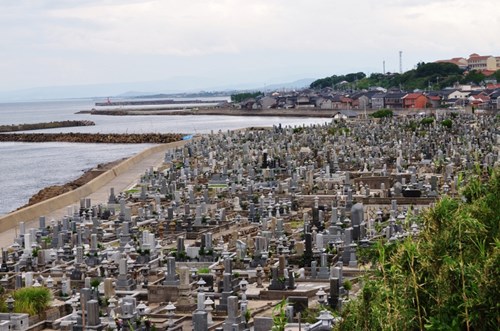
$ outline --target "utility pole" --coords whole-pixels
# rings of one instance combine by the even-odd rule
[[[402,64],[402,53],[404,52],[400,51],[399,52],[399,70],[401,75],[403,73]]]

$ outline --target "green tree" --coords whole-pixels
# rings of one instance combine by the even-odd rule
[[[446,119],[442,121],[441,120],[441,125],[449,129],[451,129],[451,128],[453,124],[452,120],[450,119]]]
[[[480,71],[474,70],[470,70],[467,75],[462,79],[462,83],[472,83],[479,84],[484,81],[485,77],[485,75]]]
[[[500,83],[500,70],[496,70],[498,71],[494,71],[496,72],[487,78],[492,78],[498,80],[496,81]]]
[[[237,103],[244,101],[248,99],[255,98],[259,96],[263,95],[262,92],[258,91],[256,92],[248,92],[233,94],[231,96],[231,101]]]
[[[421,124],[424,125],[429,125],[433,123],[434,122],[434,118],[432,117],[425,117],[427,118],[423,118],[421,121]]]
[[[381,109],[371,114],[370,116],[374,118],[382,118],[391,117],[393,116],[393,112],[389,109]]]

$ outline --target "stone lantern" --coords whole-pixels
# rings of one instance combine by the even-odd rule
[[[171,302],[170,301],[166,307],[167,312],[167,316],[169,317],[168,325],[170,330],[174,325],[174,321],[175,311],[176,308],[175,305]]]
[[[325,310],[322,310],[319,315],[318,319],[321,323],[321,328],[324,330],[331,330],[334,319],[334,318],[329,311]]]
[[[204,301],[205,309],[206,313],[207,311],[207,321],[208,325],[214,324],[213,323],[212,314],[214,301],[209,297],[206,297],[208,298]]]
[[[202,293],[203,291],[204,293],[205,289],[206,281],[202,278],[200,277],[199,281],[197,283],[198,288],[198,292]]]
[[[322,306],[325,305],[326,301],[326,293],[323,289],[323,287],[320,287],[320,288],[316,293],[318,303]]]

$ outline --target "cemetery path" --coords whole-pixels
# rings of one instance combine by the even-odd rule
[[[157,167],[161,165],[164,159],[165,151],[172,148],[180,147],[187,143],[187,141],[178,141],[173,143],[165,144],[161,150],[146,157],[130,167],[130,168],[107,183],[87,197],[91,199],[92,204],[107,203],[109,196],[110,189],[113,187],[116,193],[123,191],[135,184],[148,167]],[[37,215],[35,219],[25,221],[27,229],[34,227],[38,227],[38,216],[46,216],[47,221],[47,225],[51,225],[52,219],[62,219],[63,216],[67,214],[67,207],[55,210],[49,214],[43,215]],[[12,244],[15,237],[18,231],[16,227],[0,233],[0,247],[6,247]],[[79,203],[80,202],[75,200],[73,204]]]

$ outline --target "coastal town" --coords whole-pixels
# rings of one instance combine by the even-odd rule
[[[378,86],[370,86],[365,89],[359,88],[357,79],[367,76],[362,73],[350,74],[352,79],[335,81],[324,84],[311,83],[311,87],[323,87],[306,89],[299,91],[277,91],[260,95],[244,100],[236,105],[237,108],[249,110],[284,109],[353,110],[378,110],[383,108],[408,110],[417,109],[433,109],[444,108],[463,111],[467,110],[500,110],[498,99],[500,95],[500,84],[493,75],[500,69],[500,56],[481,56],[474,53],[467,59],[460,57],[447,60],[437,60],[435,64],[450,64],[456,67],[459,71],[472,72],[480,76],[481,81],[466,81],[462,83],[455,81],[451,84],[441,89],[435,89],[440,81],[446,78],[436,73],[431,74],[426,82],[428,86],[424,89],[407,90],[396,87],[385,88]],[[395,76],[387,72],[385,76]],[[349,79],[349,75],[346,75],[345,79]],[[353,114],[351,111],[345,114]]]

